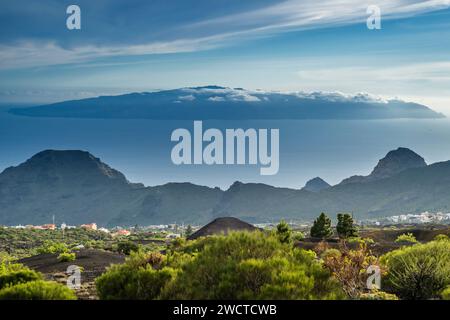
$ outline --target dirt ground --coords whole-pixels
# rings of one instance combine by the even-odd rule
[[[46,279],[56,281],[65,284],[68,278],[67,269],[70,265],[75,265],[82,268],[81,277],[82,288],[76,291],[77,296],[81,299],[96,299],[95,285],[94,282],[95,278],[99,276],[112,264],[119,264],[124,262],[125,256],[119,254],[101,250],[87,249],[76,251],[76,260],[71,262],[58,262],[56,254],[42,254],[22,259],[19,262],[39,272],[43,273]]]
[[[450,237],[450,227],[442,227],[438,228],[404,228],[396,230],[378,229],[359,230],[360,237],[373,239],[375,243],[369,245],[369,249],[377,256],[380,256],[388,252],[399,248],[406,245],[405,244],[397,243],[395,241],[399,235],[406,233],[412,233],[418,241],[423,243],[431,241],[439,234],[444,234]],[[314,250],[321,240],[319,239],[307,238],[297,243],[298,247],[309,250]],[[340,245],[338,239],[328,239],[326,242],[329,248],[339,249]],[[348,243],[347,246],[351,249],[355,249],[359,246],[358,243]]]
[[[360,233],[361,237],[365,237],[372,238],[376,242],[394,242],[399,235],[406,233],[412,233],[416,238],[420,242],[425,242],[432,241],[436,236],[440,234],[444,234],[450,237],[450,227],[443,227],[417,228],[403,228],[396,230],[377,229],[373,230],[361,230]]]

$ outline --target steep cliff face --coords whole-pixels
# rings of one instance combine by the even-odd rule
[[[417,168],[424,167],[427,165],[423,158],[419,155],[413,151],[407,148],[401,148],[388,152],[386,156],[380,160],[376,166],[371,173],[370,176],[373,179],[381,179],[385,178],[390,177],[405,170],[412,168]]]
[[[357,183],[362,183],[387,178],[395,175],[405,170],[413,168],[419,168],[427,166],[427,165],[423,158],[419,155],[413,151],[407,148],[400,147],[387,153],[387,154],[384,158],[380,159],[378,163],[371,173],[367,176],[353,176],[343,180],[340,184]]]
[[[305,190],[313,192],[318,192],[325,189],[329,188],[331,185],[319,177],[317,177],[308,181],[303,188]]]

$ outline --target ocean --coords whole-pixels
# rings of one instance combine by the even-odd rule
[[[301,188],[307,180],[319,176],[331,184],[339,183],[344,178],[357,174],[368,175],[380,158],[384,157],[387,152],[398,147],[407,147],[424,157],[427,163],[450,160],[450,119],[420,120],[415,119],[385,120],[311,120],[241,121],[203,121],[204,129],[210,128],[229,129],[236,128],[279,129],[280,137],[280,167],[277,175],[269,176],[260,175],[259,165],[174,165],[171,160],[171,151],[175,143],[170,141],[171,132],[178,128],[186,128],[192,131],[193,121],[130,120],[47,118],[35,118],[10,115],[5,107],[0,107],[0,170],[20,164],[37,152],[47,149],[78,149],[88,151],[112,167],[122,172],[131,182],[141,182],[149,186],[158,185],[170,182],[190,182],[201,185],[216,186],[226,190],[234,181],[264,183],[282,187]]]

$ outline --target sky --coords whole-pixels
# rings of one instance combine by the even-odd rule
[[[215,84],[225,86],[280,91],[337,91],[350,94],[365,92],[388,98],[394,97],[425,104],[450,116],[450,0],[372,0],[368,1],[354,0],[245,0],[155,0],[149,1],[127,0],[66,1],[56,0],[27,1],[21,0],[2,0],[0,7],[0,103],[43,103],[101,95]],[[81,10],[81,30],[68,30],[66,26],[67,6],[77,4]],[[366,25],[368,5],[377,5],[381,11],[381,30],[369,30]]]

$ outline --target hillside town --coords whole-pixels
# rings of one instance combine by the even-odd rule
[[[109,234],[113,237],[117,237],[119,236],[126,237],[138,231],[146,231],[156,233],[163,233],[167,239],[173,239],[182,237],[186,232],[187,229],[191,228],[195,230],[199,228],[196,226],[171,224],[167,224],[143,226],[137,226],[126,228],[118,226],[112,228],[98,227],[97,223],[93,222],[93,223],[82,224],[77,226],[64,223],[58,226],[57,224],[53,223],[38,225],[25,225],[5,226],[1,226],[5,228],[35,230],[58,230],[83,229],[89,231],[97,231]]]
[[[381,226],[385,225],[406,224],[442,224],[450,224],[450,213],[446,213],[440,212],[433,213],[427,211],[417,214],[406,214],[398,215],[376,219],[371,219],[363,221],[362,223],[365,224]]]

